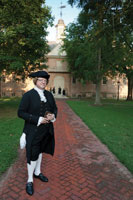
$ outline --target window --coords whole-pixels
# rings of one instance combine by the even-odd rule
[[[103,77],[102,83],[105,84],[107,84],[107,78],[105,77]]]
[[[127,84],[127,80],[125,76],[123,79],[123,84],[126,85]]]
[[[4,83],[6,80],[5,76],[3,75],[1,78],[1,79]]]
[[[76,78],[73,77],[72,79],[72,83],[75,84],[76,84]]]
[[[96,79],[91,82],[94,84],[96,84]]]
[[[13,98],[15,96],[15,92],[13,92],[12,94]]]

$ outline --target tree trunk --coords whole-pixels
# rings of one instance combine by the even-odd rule
[[[98,68],[97,73],[96,88],[96,94],[95,101],[95,105],[101,105],[100,96],[101,82],[100,70],[101,68],[101,48],[99,48],[98,53],[98,66],[97,70]]]
[[[129,101],[133,100],[132,96],[133,98],[133,77],[129,76],[127,77],[128,79],[128,91],[127,100]]]
[[[101,81],[98,81],[96,85],[96,94],[95,101],[95,105],[101,105],[100,95]]]
[[[1,83],[2,85],[1,77],[0,78],[0,99],[2,96],[2,86]]]

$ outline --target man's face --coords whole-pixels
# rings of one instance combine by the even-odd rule
[[[36,86],[40,89],[45,89],[45,88],[47,84],[47,79],[45,78],[38,77],[37,79]]]

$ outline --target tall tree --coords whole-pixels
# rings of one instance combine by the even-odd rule
[[[133,19],[132,5],[132,1],[130,0],[128,1],[124,1],[123,6],[120,13],[120,22],[121,22],[118,26],[118,23],[116,27],[118,29],[119,35],[119,42],[118,46],[120,51],[120,56],[121,54],[119,61],[120,61],[119,68],[118,68],[120,73],[124,73],[126,76],[128,80],[128,91],[127,100],[133,100],[133,41],[133,31],[132,33],[133,28],[132,17]]]
[[[46,30],[49,24],[52,24],[52,19],[51,15],[50,10],[45,4],[45,0],[9,0],[11,1],[5,0],[1,0],[0,3],[0,72],[4,69],[9,73],[13,71],[17,74],[20,74],[25,76],[25,72],[35,69],[36,64],[41,62],[45,63],[46,59],[46,55],[48,51],[48,47],[46,38],[47,34]],[[29,68],[30,65],[33,68]]]
[[[95,52],[97,52],[97,69],[93,68],[96,73],[96,98],[95,103],[98,104],[100,103],[100,84],[102,75],[109,73],[114,74],[118,72],[123,73],[124,70],[121,69],[123,65],[120,65],[125,57],[122,58],[126,53],[124,48],[120,49],[119,47],[126,43],[129,47],[131,52],[131,46],[132,42],[128,39],[131,38],[131,31],[132,33],[131,20],[127,18],[131,15],[131,1],[125,1],[117,0],[119,1],[97,0],[95,1],[91,0],[85,1],[87,0],[69,0],[68,2],[72,5],[76,4],[77,6],[82,8],[79,18],[79,23],[87,29],[90,28],[94,31],[89,41],[93,41],[93,47],[95,47]],[[129,80],[132,76],[132,68],[126,73]],[[131,59],[127,59],[129,60],[128,65],[131,66]],[[124,65],[123,69],[128,68],[130,68]],[[129,57],[131,58],[130,52],[128,53]],[[90,60],[87,65],[90,66]],[[118,52],[122,54],[118,55]],[[93,49],[91,47],[91,52]],[[88,34],[89,36],[89,31]],[[117,48],[116,46],[117,43]],[[81,47],[84,48],[86,47]]]
[[[115,64],[114,60],[112,62],[112,57],[114,58],[114,49],[112,46],[112,42],[113,38],[111,38],[109,33],[108,35],[103,32],[103,36],[99,42],[97,35],[99,31],[97,26],[95,26],[92,30],[92,27],[88,27],[88,29],[84,29],[83,25],[78,22],[77,23],[73,23],[68,26],[66,30],[66,37],[64,40],[63,50],[65,50],[67,54],[67,59],[69,66],[69,70],[75,78],[79,79],[80,80],[84,83],[88,81],[91,81],[97,84],[98,80],[100,82],[103,76],[106,76],[111,74],[114,75],[116,70],[115,71],[114,64]],[[99,98],[97,103],[98,104],[100,103]],[[98,52],[98,47],[102,48],[99,48],[100,52]],[[108,32],[111,33],[111,31]],[[97,96],[96,99],[97,101]]]
[[[126,1],[122,1],[122,5],[120,6],[118,10],[114,10],[113,19],[114,27],[114,38],[113,42],[115,54],[116,62],[115,60],[116,65],[113,67],[115,67],[117,72],[122,75],[125,74],[128,80],[128,91],[127,100],[132,100],[133,96],[133,53],[133,45],[132,41],[133,37],[132,32],[133,28],[133,24],[131,20],[133,18],[132,9],[132,4],[130,0],[128,1],[124,0]]]
[[[117,63],[116,68],[117,72],[121,75],[125,74],[128,81],[128,91],[127,100],[132,100],[133,98],[133,54],[131,45],[129,48],[129,44],[133,43],[132,42],[132,37],[129,35],[128,34],[129,38],[128,39],[126,34],[126,41],[128,42],[123,41],[123,36],[121,39],[121,34],[120,32],[119,41],[117,37],[117,40],[115,42],[115,49],[114,47],[115,52],[115,56],[117,60]]]
[[[95,104],[100,104],[100,90],[101,82],[103,75],[104,75],[110,70],[107,68],[112,67],[112,63],[108,59],[107,61],[107,57],[109,58],[108,53],[111,52],[112,47],[111,40],[112,39],[113,41],[113,37],[109,33],[105,31],[107,28],[108,23],[107,20],[107,15],[111,15],[113,14],[109,12],[109,7],[111,7],[112,6],[109,1],[89,1],[81,0],[83,1],[78,1],[74,0],[76,1],[68,1],[73,5],[74,3],[78,3],[78,6],[82,8],[82,10],[80,14],[78,19],[78,23],[81,24],[81,25],[84,30],[84,32],[81,37],[84,37],[85,43],[83,41],[82,44],[83,44],[82,49],[85,49],[85,52],[83,56],[83,57],[87,56],[85,57],[87,58],[82,60],[83,64],[83,66],[85,66],[84,64],[85,60],[87,61],[86,66],[86,71],[88,70],[88,73],[91,74],[91,79],[95,80],[96,86],[96,95]],[[76,51],[79,51],[80,58],[82,56],[81,52],[81,48],[80,48]],[[71,30],[69,34],[73,34]],[[107,62],[108,60],[108,67],[107,66]],[[88,74],[85,72],[86,76]],[[83,69],[83,68],[81,70],[85,71]],[[89,80],[90,76],[88,76]],[[78,32],[81,33],[81,31]],[[106,57],[105,55],[106,52]],[[77,60],[79,59],[78,57]]]

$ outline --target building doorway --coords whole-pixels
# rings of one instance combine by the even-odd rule
[[[65,80],[64,82],[64,77],[60,76],[56,76],[54,79],[55,95],[56,94],[62,94],[62,92],[64,88],[64,84]]]

